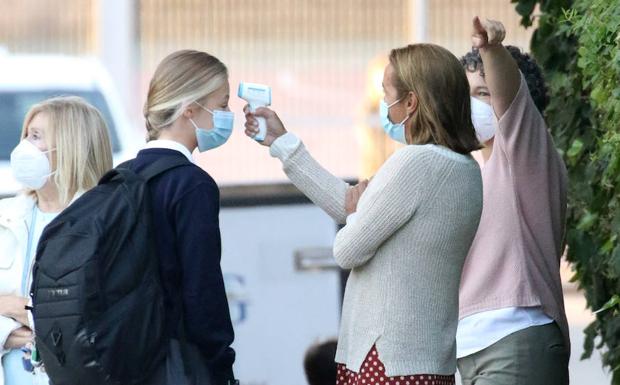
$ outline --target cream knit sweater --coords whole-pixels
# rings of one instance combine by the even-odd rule
[[[334,257],[341,267],[352,270],[346,286],[336,361],[345,364],[348,369],[358,372],[370,348],[375,344],[388,376],[423,374],[454,374],[456,369],[455,339],[458,316],[458,296],[460,277],[465,258],[477,229],[482,207],[482,186],[479,166],[472,158],[435,145],[408,145],[391,156],[373,178],[358,203],[356,214],[346,219],[345,196],[348,185],[328,172],[315,161],[296,137],[289,133],[275,141],[270,153],[282,160],[285,172],[292,182],[314,202],[340,223],[348,222],[337,235],[334,244]]]

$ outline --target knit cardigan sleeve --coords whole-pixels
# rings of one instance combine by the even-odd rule
[[[301,141],[291,153],[281,157],[284,171],[293,184],[300,190],[314,203],[322,209],[339,224],[344,224],[347,218],[345,207],[346,192],[349,187],[349,185],[341,179],[333,175],[320,165],[309,153],[303,144]]]
[[[349,220],[346,226],[339,231],[334,242],[334,256],[337,262],[342,268],[351,269],[367,263],[375,254],[380,246],[410,220],[429,186],[423,184],[424,178],[421,173],[424,167],[413,147],[406,147],[397,152],[384,164],[371,181],[359,201],[354,220]]]

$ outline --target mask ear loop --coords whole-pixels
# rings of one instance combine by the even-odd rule
[[[390,108],[394,105],[401,101],[403,98],[402,96],[401,98],[388,105],[387,106],[388,111],[389,109]]]
[[[404,119],[400,124],[402,124],[404,127],[404,124],[408,119],[412,118],[415,113],[418,110],[416,109],[417,110],[413,112]],[[431,130],[431,136],[435,143],[437,143],[437,141],[433,132]],[[404,128],[405,134],[405,140],[407,140],[407,131],[405,126]],[[400,99],[399,100],[399,101],[403,99],[404,97]],[[419,106],[418,107],[419,109]]]
[[[398,124],[403,126],[403,130],[405,133],[405,140],[406,142],[407,138],[406,128],[404,124],[407,120],[413,116],[413,114],[409,115],[408,115]],[[388,113],[390,107],[396,104],[404,99],[404,96],[403,96],[388,106]],[[389,115],[388,118],[389,120]]]
[[[199,128],[195,123],[192,118],[188,118],[190,122],[194,127],[197,131]]]
[[[203,109],[210,113],[212,115],[214,115],[214,112],[211,110],[203,106],[199,103],[196,101],[194,101],[194,103],[201,107]]]
[[[57,149],[58,148],[54,148],[44,151],[40,151],[44,154],[47,154],[53,151],[56,151]],[[50,172],[50,174],[46,177],[50,178],[55,175],[57,174],[57,170],[54,170]],[[49,156],[47,156],[48,160],[48,161],[50,164],[50,169],[52,165],[52,164],[51,160]]]
[[[386,104],[387,108],[386,107],[388,116],[387,117],[389,122],[393,124],[395,124],[390,120],[389,115],[389,109],[394,105],[401,101],[403,99],[401,96],[401,98],[395,101],[388,105],[387,106],[387,102]],[[401,125],[408,119],[408,117],[400,123],[398,124]],[[382,101],[385,103],[385,100]]]
[[[199,103],[196,101],[192,102],[196,104],[199,106],[203,109],[208,112],[213,116],[214,116],[214,112],[207,108],[203,106]],[[200,129],[193,120],[192,118],[188,118],[196,130]],[[210,129],[201,129],[203,130],[209,132],[216,128],[214,127]]]

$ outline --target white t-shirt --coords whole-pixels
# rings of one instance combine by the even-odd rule
[[[509,307],[495,310],[481,312],[464,318],[459,321],[457,331],[457,358],[462,358],[481,351],[485,349],[509,335],[521,330],[534,326],[540,326],[555,322],[544,313],[540,307]]]
[[[27,296],[28,292],[28,287],[30,284],[30,277],[33,264],[36,256],[37,246],[44,229],[59,213],[49,213],[43,212],[35,205],[30,219],[28,222],[29,235],[26,256],[22,278],[22,295]]]
[[[26,249],[22,277],[21,295],[28,296],[31,278],[32,266],[36,257],[37,246],[44,229],[59,213],[47,213],[43,212],[35,205],[30,216],[27,220],[28,230],[28,243]],[[35,371],[35,375],[31,372],[25,371],[23,363],[23,358],[25,354],[21,349],[14,349],[4,356],[2,362],[5,378],[10,378],[12,384],[25,385],[49,384],[49,380],[46,374],[37,369]]]

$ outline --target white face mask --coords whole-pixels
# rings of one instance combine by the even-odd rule
[[[492,106],[475,98],[471,97],[471,114],[472,122],[476,132],[478,139],[482,144],[494,137],[498,126],[498,122],[493,109]]]
[[[50,176],[52,175],[50,163],[46,153],[54,151],[54,149],[43,152],[28,140],[23,140],[15,147],[10,156],[10,165],[15,179],[26,187],[35,190],[37,190],[44,186]]]

